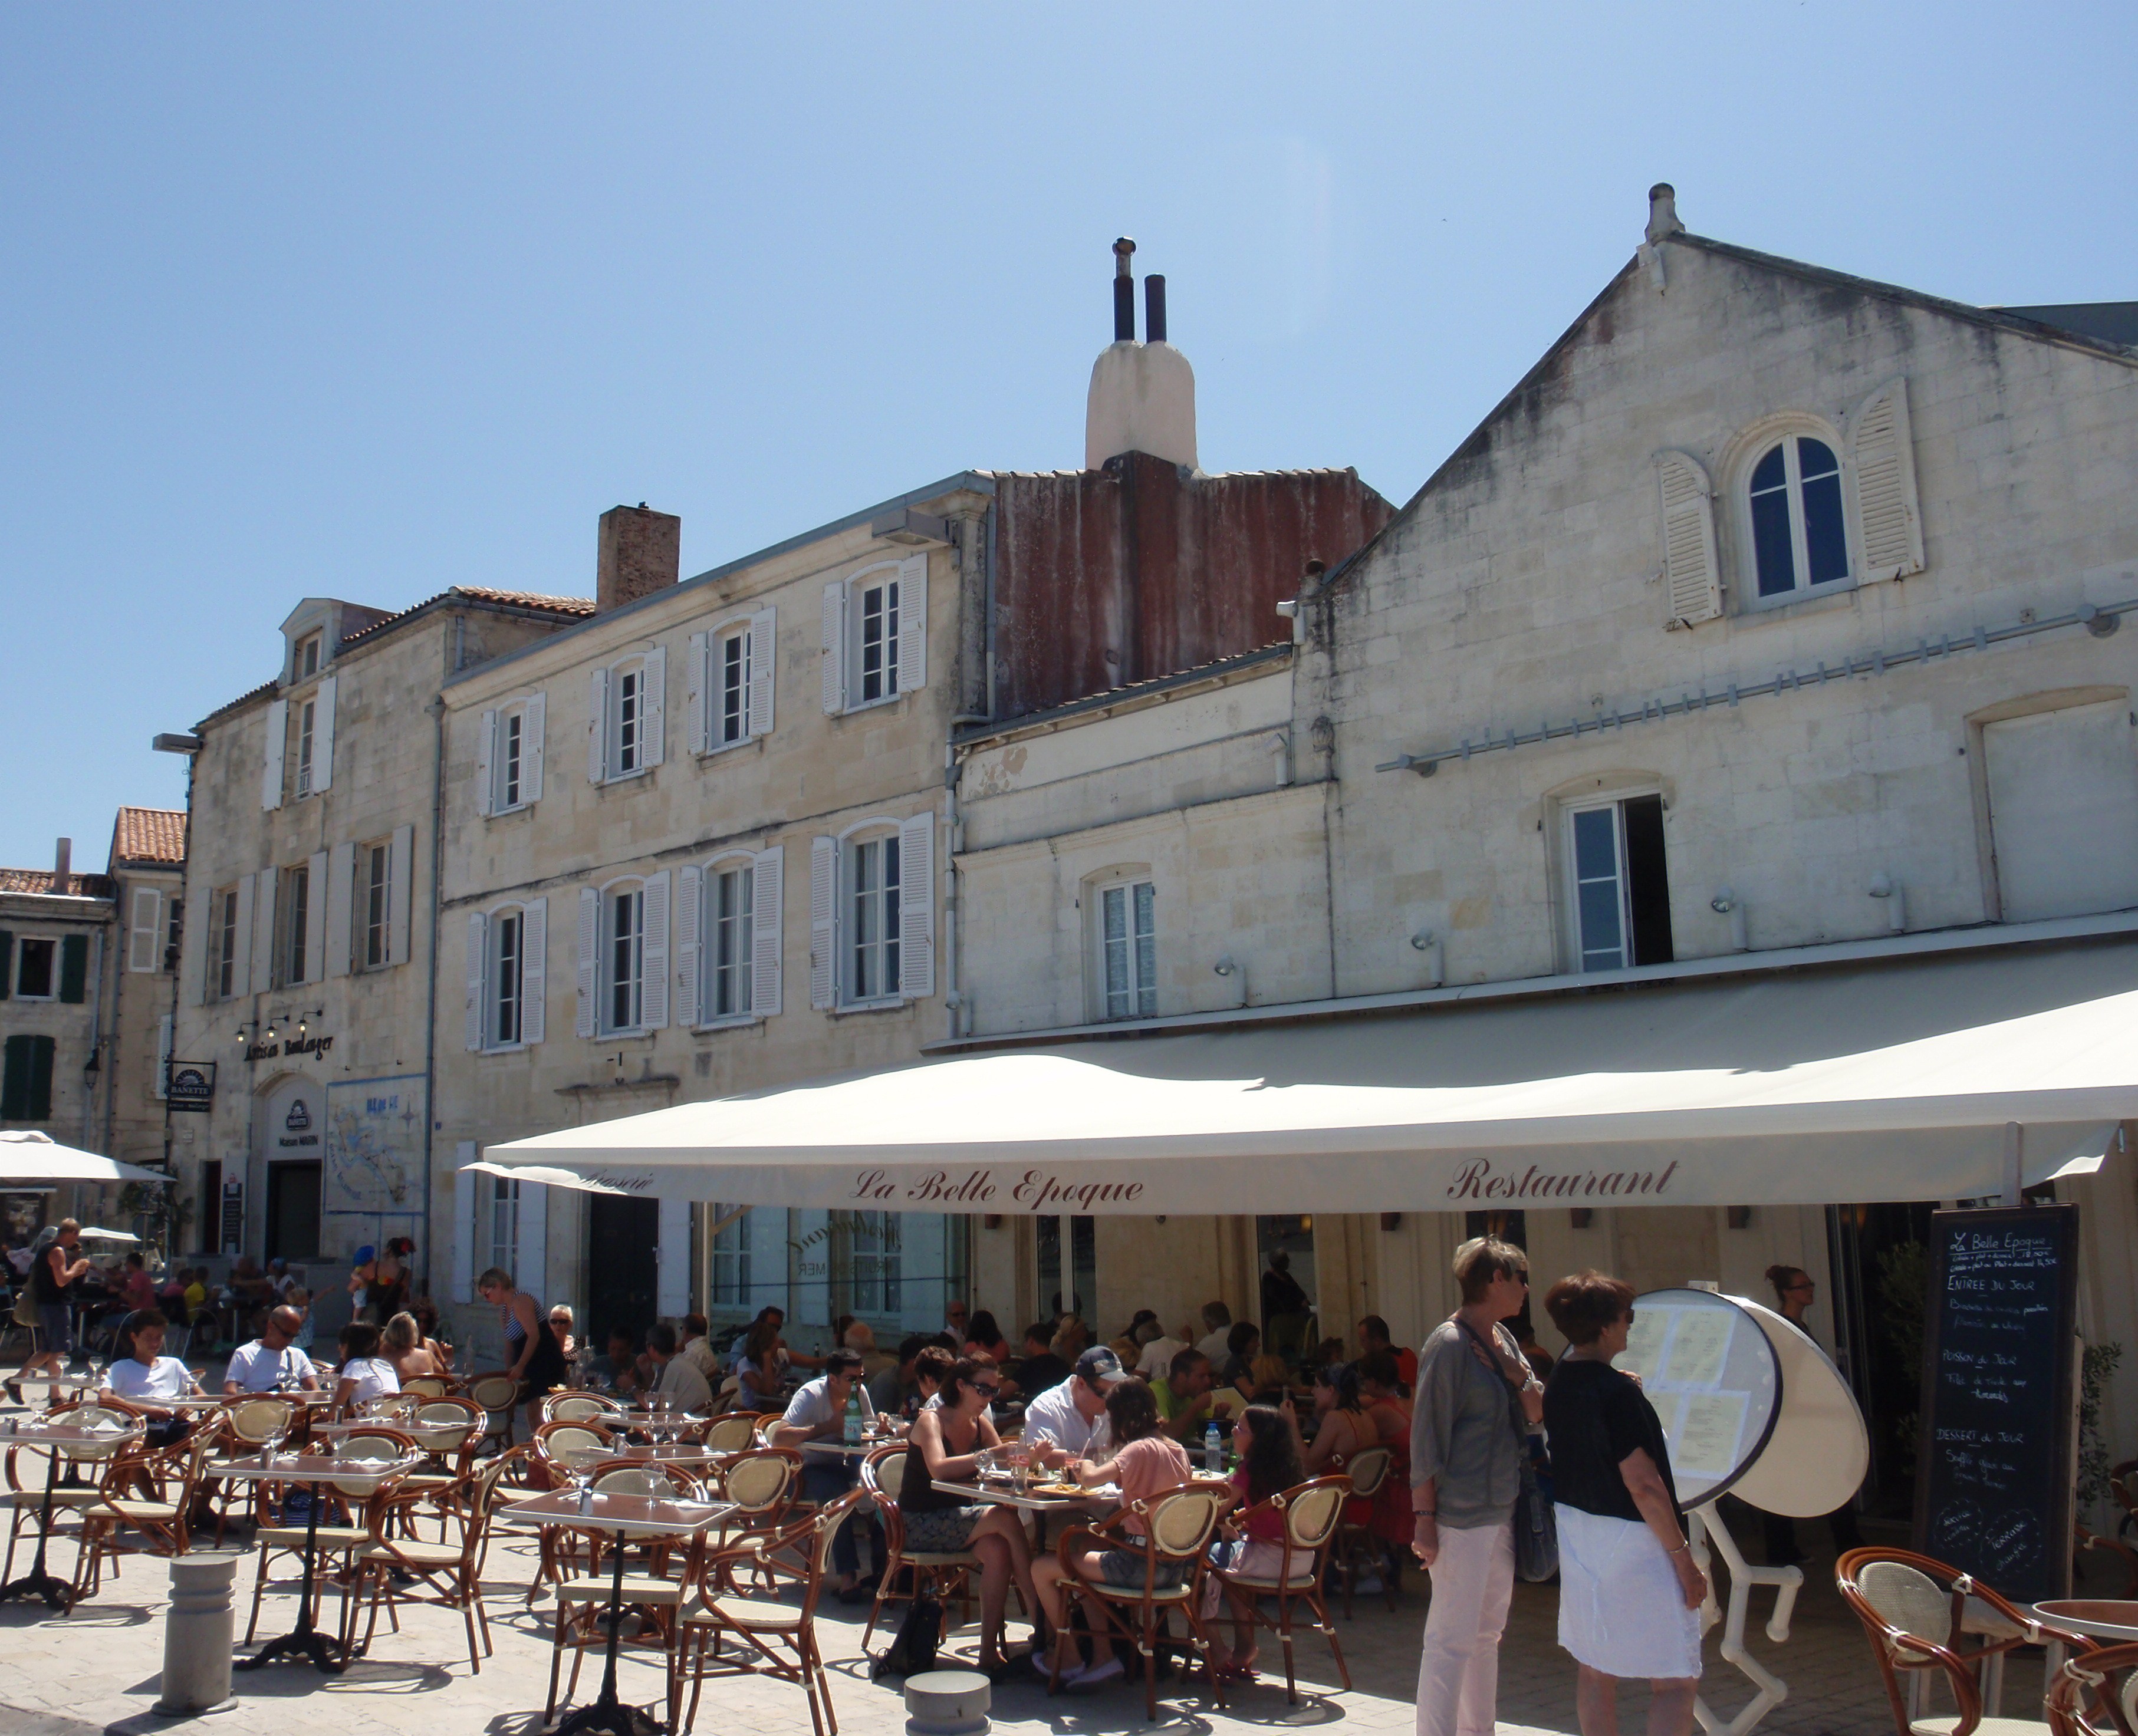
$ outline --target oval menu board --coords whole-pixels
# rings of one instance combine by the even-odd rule
[[[2069,1593],[2076,1462],[2077,1207],[2067,1204],[1934,1212],[1931,1221],[1932,1281],[1927,1312],[1916,1480],[1916,1546],[1920,1552],[1978,1577],[2009,1600],[2027,1604]]]
[[[1641,1378],[1643,1390],[1662,1423],[1679,1504],[1686,1509],[1711,1500],[1740,1480],[1767,1444],[1782,1405],[1782,1378],[1778,1358],[1762,1326],[1747,1310],[1729,1298],[1706,1290],[1671,1288],[1637,1296],[1627,1350],[1613,1365]]]
[[[1845,1379],[1813,1339],[1773,1309],[1741,1297],[1733,1299],[1761,1325],[1775,1352],[1781,1370],[1784,1396],[1772,1435],[1765,1450],[1731,1490],[1735,1496],[1765,1512],[1796,1518],[1821,1517],[1842,1507],[1853,1498],[1869,1466],[1869,1438],[1860,1408]]]

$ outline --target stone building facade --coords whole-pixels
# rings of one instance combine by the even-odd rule
[[[193,1246],[207,1253],[341,1264],[353,1248],[405,1233],[423,1246],[430,1234],[428,1180],[437,1162],[428,1064],[442,734],[437,694],[455,670],[539,640],[590,612],[587,602],[459,587],[397,613],[323,597],[305,597],[282,623],[280,673],[197,725],[174,1050],[176,1063],[214,1065],[212,1109],[173,1118],[176,1185],[192,1203]]]
[[[2138,360],[2099,309],[1972,309],[1689,235],[1662,188],[1635,256],[1407,506],[1356,557],[1301,576],[1287,649],[962,732],[958,746],[969,986],[976,1036],[945,1049],[1410,1011],[1454,1019],[1504,993],[1630,996],[1691,976],[1904,963],[1927,950],[2101,945],[2138,930],[2138,644],[2117,626],[2138,600]],[[1411,1342],[1451,1305],[1447,1256],[1485,1223],[1521,1235],[1545,1274],[1597,1264],[1647,1286],[1701,1278],[1756,1295],[1769,1263],[1803,1265],[1822,1285],[1814,1329],[1862,1369],[1882,1358],[1878,1258],[1919,1233],[1921,1207],[1463,1210],[1312,1221],[1311,1256],[1328,1331],[1373,1309]],[[1060,1241],[1095,1235],[1100,1318],[1152,1305],[1172,1318],[1212,1294],[1251,1309],[1255,1257],[1297,1224],[1175,1219],[1049,1233],[1008,1225],[978,1252],[980,1291],[1042,1302]],[[2087,1204],[2087,1337],[2138,1343],[2138,1199],[2128,1150],[2115,1149],[2097,1175],[2057,1187]],[[2138,1383],[2125,1380],[2111,1404],[2127,1434]]]

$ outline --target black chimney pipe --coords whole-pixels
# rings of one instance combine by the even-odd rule
[[[1154,344],[1167,341],[1166,280],[1163,275],[1147,275],[1145,280],[1146,302],[1146,341]]]
[[[1134,283],[1129,262],[1136,246],[1131,238],[1120,237],[1112,245],[1117,264],[1114,284],[1115,342],[1135,341]]]

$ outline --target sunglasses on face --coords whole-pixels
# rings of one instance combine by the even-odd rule
[[[975,1389],[984,1396],[991,1398],[998,1394],[1001,1389],[999,1384],[979,1385]]]

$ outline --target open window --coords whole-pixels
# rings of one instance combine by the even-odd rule
[[[544,695],[536,694],[481,714],[479,725],[476,786],[478,812],[488,816],[520,812],[541,799],[546,705]]]
[[[1573,969],[1584,973],[1672,962],[1673,954],[1662,796],[1644,794],[1566,803],[1561,813],[1567,916]]]

